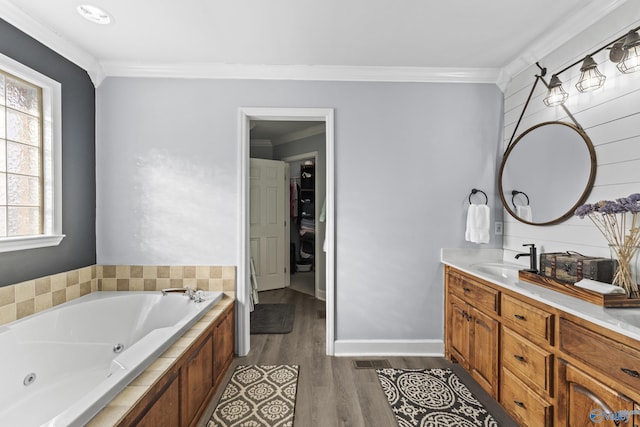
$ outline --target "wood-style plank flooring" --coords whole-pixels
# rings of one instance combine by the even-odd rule
[[[236,365],[253,364],[298,364],[300,368],[294,423],[295,427],[393,427],[397,425],[373,369],[354,369],[353,360],[372,358],[330,357],[325,354],[325,320],[322,316],[325,309],[324,302],[313,297],[290,289],[260,292],[260,303],[292,303],[296,305],[294,327],[292,333],[279,335],[251,335],[251,352],[245,357],[237,357],[234,361],[199,425],[205,427]],[[431,357],[386,357],[393,368],[434,368],[451,367],[494,416],[501,426],[516,426],[493,399],[483,392],[464,370],[443,358]]]

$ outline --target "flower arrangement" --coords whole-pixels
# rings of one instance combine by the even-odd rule
[[[621,198],[614,201],[600,201],[596,203],[582,205],[576,209],[575,214],[583,218],[587,216],[604,236],[618,259],[618,267],[613,279],[613,284],[623,287],[626,291],[628,297],[638,297],[638,286],[632,275],[632,261],[640,244],[640,193],[634,193],[625,198]]]

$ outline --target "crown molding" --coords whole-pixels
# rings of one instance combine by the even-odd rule
[[[540,36],[507,65],[500,70],[496,83],[500,89],[504,92],[508,83],[513,77],[526,69],[536,62],[541,60],[552,52],[601,19],[628,1],[629,0],[610,0],[606,1],[598,0],[587,4],[581,7],[569,16],[563,17],[561,22],[552,29],[544,33]]]
[[[123,77],[189,78],[236,79],[285,80],[357,81],[396,82],[436,82],[459,83],[495,83],[499,73],[500,69],[472,68],[403,67],[339,66],[274,65],[221,64],[217,63],[187,63],[179,64],[141,63],[137,64],[105,61],[101,63],[106,76]]]
[[[496,84],[503,91],[513,77],[563,44],[629,0],[592,1],[562,20],[560,24],[542,35],[516,58],[502,68],[383,67],[379,66],[269,65],[202,63],[183,64],[118,62],[108,61],[100,62],[90,54],[35,20],[8,0],[0,0],[3,19],[85,70],[97,88],[106,77],[146,77],[280,80],[358,81],[371,82],[428,82],[451,83],[481,83]]]
[[[90,54],[73,43],[63,38],[34,19],[11,2],[7,0],[0,0],[0,8],[2,12],[1,18],[18,29],[85,70],[93,82],[94,86],[98,86],[105,76],[98,61]]]

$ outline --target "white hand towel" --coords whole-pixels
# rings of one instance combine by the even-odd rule
[[[531,222],[532,222],[532,214],[531,207],[528,205],[518,205],[516,208],[516,212],[517,216],[526,221]]]
[[[610,284],[589,279],[583,279],[575,283],[575,286],[594,291],[603,294],[626,294],[626,291],[622,287]]]
[[[467,214],[467,219],[465,235],[465,240],[475,243],[489,243],[490,237],[490,208],[486,205],[482,205],[470,204]]]

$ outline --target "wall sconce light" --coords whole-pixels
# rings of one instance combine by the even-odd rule
[[[553,75],[550,82],[548,86],[548,94],[543,101],[546,106],[555,106],[564,104],[568,98],[568,94],[562,87],[562,83],[557,75]]]
[[[635,72],[640,70],[640,36],[637,31],[631,30],[625,38],[622,47],[624,53],[624,57],[617,65],[618,70],[625,74]]]
[[[546,106],[552,106],[563,105],[567,100],[569,95],[562,87],[562,83],[558,76],[564,72],[578,64],[582,63],[580,70],[581,72],[579,80],[575,86],[579,92],[585,92],[595,90],[602,87],[604,85],[606,78],[597,68],[597,64],[593,58],[593,56],[605,49],[610,49],[609,58],[612,62],[617,63],[617,69],[624,74],[632,73],[640,70],[640,36],[638,33],[640,26],[631,30],[626,34],[606,44],[595,51],[587,55],[583,59],[571,64],[553,75],[548,86],[548,94],[543,100]]]
[[[597,64],[590,55],[587,54],[580,69],[581,73],[580,78],[576,86],[577,90],[580,92],[585,92],[595,90],[600,88],[604,85],[606,78],[597,68]]]

